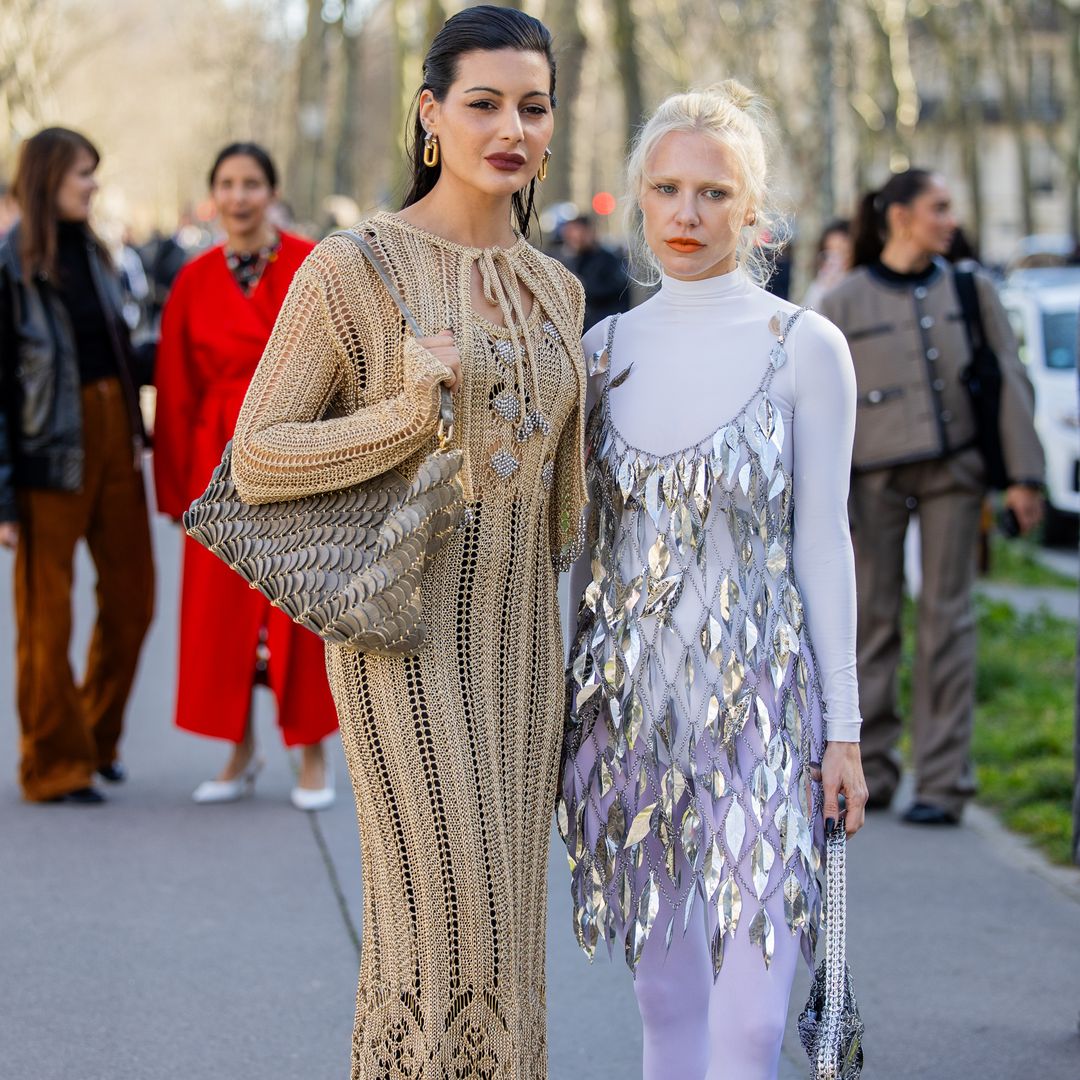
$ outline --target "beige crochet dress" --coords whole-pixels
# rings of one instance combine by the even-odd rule
[[[363,947],[353,1044],[352,1079],[533,1080],[546,1076],[545,957],[546,864],[563,724],[563,649],[557,599],[557,570],[576,554],[584,505],[582,446],[583,366],[578,354],[584,299],[576,278],[522,240],[509,249],[465,249],[383,213],[357,226],[382,254],[425,334],[453,328],[464,366],[454,444],[463,447],[466,523],[426,571],[422,589],[430,640],[415,658],[362,656],[329,646],[326,655],[360,821],[364,890]],[[242,496],[265,502],[348,486],[396,466],[408,475],[433,447],[442,365],[403,334],[402,319],[372,268],[348,239],[328,237],[298,272],[239,416],[232,465]],[[470,272],[478,262],[487,298],[502,309],[509,330],[485,321],[471,309]],[[535,298],[530,314],[523,314],[519,285]]]

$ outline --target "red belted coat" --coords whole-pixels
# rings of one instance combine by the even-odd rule
[[[282,233],[280,249],[250,297],[243,293],[227,266],[223,247],[218,245],[181,269],[164,310],[156,373],[157,395],[154,464],[158,509],[176,519],[205,488],[233,431],[247,387],[263,352],[294,273],[313,246],[307,240]],[[183,554],[176,722],[182,729],[239,743],[243,735],[256,673],[256,655],[262,631],[270,654],[266,675],[277,700],[279,722],[287,746],[317,743],[338,727],[327,679],[322,642],[272,606],[215,556],[186,537]]]

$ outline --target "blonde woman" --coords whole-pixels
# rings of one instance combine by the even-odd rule
[[[644,1025],[644,1078],[768,1080],[776,1075],[790,989],[800,950],[810,959],[821,910],[816,878],[824,819],[835,819],[844,792],[849,834],[861,827],[865,794],[858,747],[854,571],[845,511],[854,419],[854,377],[843,335],[823,319],[778,300],[761,289],[758,239],[772,224],[764,122],[756,98],[734,81],[708,90],[670,97],[644,127],[629,159],[629,193],[642,213],[644,250],[662,288],[642,306],[593,327],[584,341],[589,373],[588,481],[595,514],[589,553],[574,570],[573,595],[582,597],[570,668],[571,704],[558,817],[571,855],[576,932],[584,948],[624,949]]]
[[[580,541],[584,491],[582,448],[583,365],[578,350],[585,299],[575,278],[526,242],[537,178],[544,176],[554,123],[555,69],[551,36],[541,23],[517,10],[481,5],[451,17],[427,52],[414,132],[412,188],[400,213],[377,213],[357,226],[385,261],[426,336],[403,339],[401,315],[374,270],[348,238],[332,237],[320,244],[298,272],[243,406],[234,442],[233,472],[245,498],[264,501],[345,487],[396,466],[410,476],[435,445],[441,381],[456,392],[455,446],[461,446],[467,516],[461,530],[425,569],[421,592],[429,640],[416,656],[371,656],[328,648],[328,667],[357,804],[364,880],[364,942],[353,1044],[352,1076],[493,1077],[530,1080],[546,1075],[544,948],[547,851],[559,764],[564,694],[556,567],[570,562]]]

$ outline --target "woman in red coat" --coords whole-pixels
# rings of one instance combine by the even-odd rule
[[[180,271],[164,310],[157,368],[157,405],[154,461],[158,508],[177,520],[203,490],[232,433],[245,391],[263,351],[293,275],[313,245],[303,239],[275,230],[267,216],[276,194],[276,169],[266,152],[252,143],[227,146],[219,155],[210,174],[211,191],[227,241],[195,259]],[[261,763],[256,753],[251,713],[252,688],[259,682],[269,685],[277,699],[279,721],[286,746],[302,746],[301,772],[291,800],[299,809],[322,809],[333,803],[333,785],[321,743],[338,725],[326,675],[322,642],[312,633],[295,625],[212,554],[188,538],[184,545],[176,722],[181,728],[234,743],[234,751],[218,778],[200,784],[192,797],[198,802],[230,802],[250,792]]]

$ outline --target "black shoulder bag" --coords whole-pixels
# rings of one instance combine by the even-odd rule
[[[975,275],[972,271],[958,270],[954,274],[955,285],[971,350],[971,359],[961,376],[971,400],[976,428],[976,443],[985,463],[987,486],[1002,491],[1010,485],[1003,453],[1000,432],[1000,415],[1002,379],[998,358],[987,341],[983,325]]]

